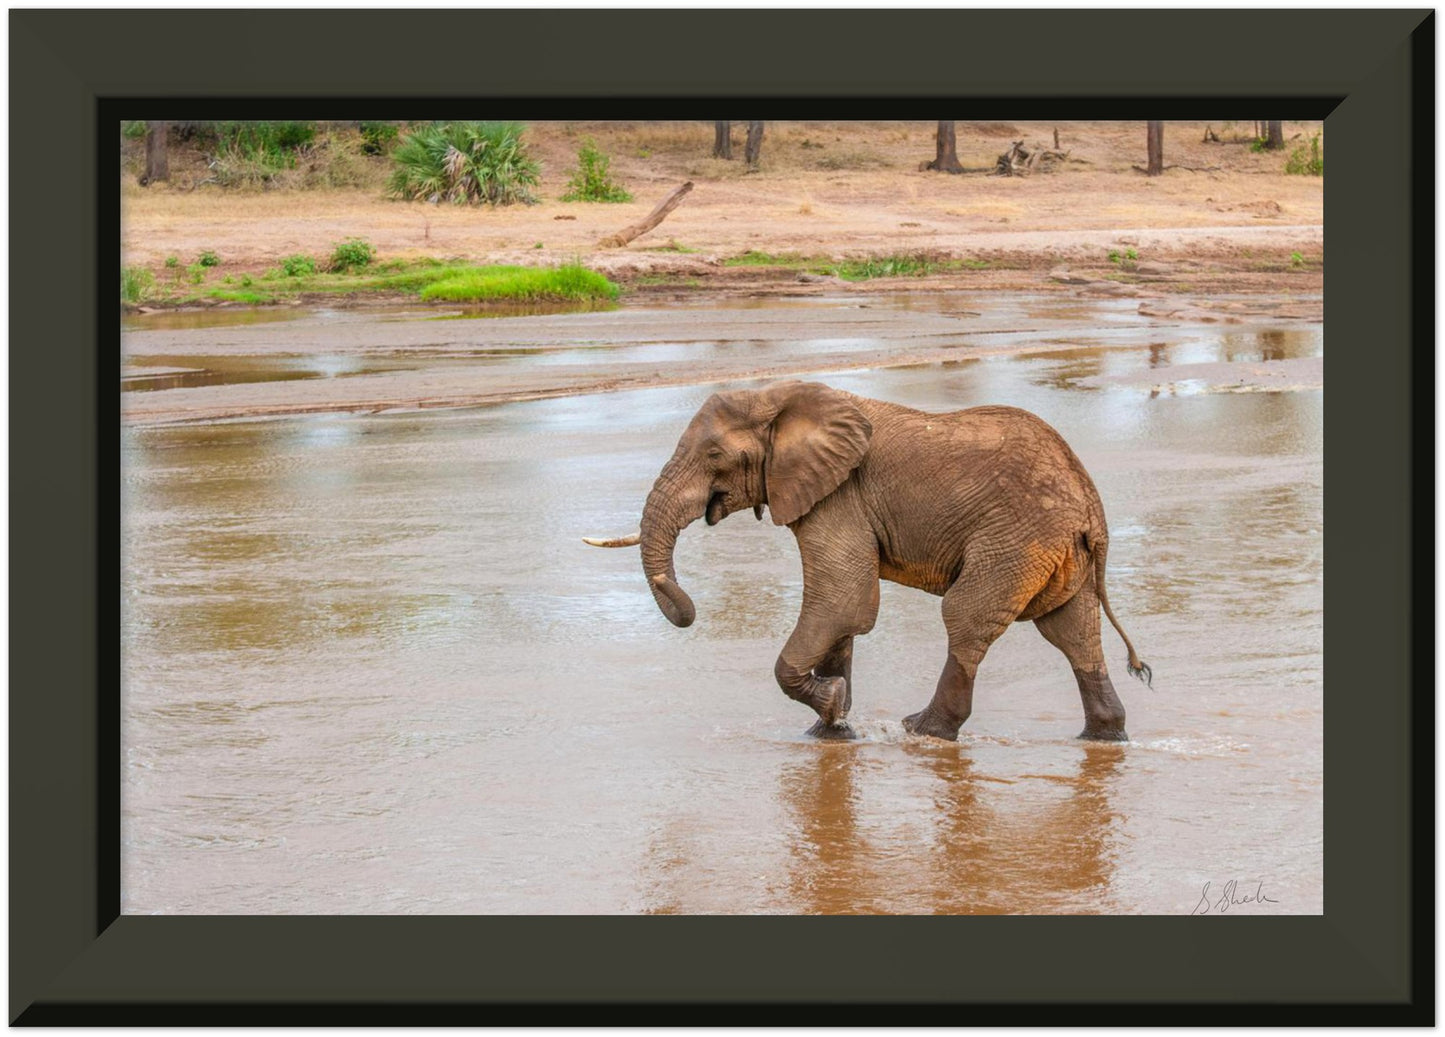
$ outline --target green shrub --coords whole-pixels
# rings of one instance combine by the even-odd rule
[[[165,267],[169,269],[175,269],[179,267],[179,257],[173,254],[167,256],[164,263]]]
[[[1292,151],[1286,160],[1285,169],[1286,174],[1323,176],[1323,159],[1320,144],[1320,134],[1316,133],[1310,139],[1308,145],[1301,145]]]
[[[200,263],[190,265],[186,268],[191,283],[196,284],[202,283],[205,277],[206,267]]]
[[[489,204],[534,203],[536,199],[528,189],[539,183],[539,164],[528,156],[522,137],[525,125],[512,122],[458,122],[420,127],[404,138],[391,155],[396,167],[388,187],[394,196],[410,200],[449,201],[458,204],[483,201]]]
[[[281,268],[287,278],[315,274],[317,269],[315,260],[308,256],[299,254],[283,258]]]
[[[334,246],[329,266],[333,272],[344,272],[369,266],[375,257],[374,248],[367,242],[358,238],[351,238]]]
[[[294,169],[297,164],[297,152],[311,145],[316,135],[316,124],[309,122],[288,121],[225,121],[193,124],[188,128],[190,135],[215,149],[210,165],[212,179],[222,187],[269,184],[279,172]]]
[[[295,166],[294,152],[313,142],[317,128],[313,122],[288,121],[233,121],[217,123],[215,131],[219,143],[236,151],[248,158],[266,160],[275,165]]]
[[[201,253],[198,258],[198,264],[203,267],[212,267],[220,264],[220,260],[218,256],[214,251],[206,250]]]
[[[132,266],[123,268],[121,274],[121,297],[123,301],[134,304],[143,301],[147,296],[154,282],[154,277],[149,270],[142,267]]]
[[[618,202],[632,201],[632,195],[610,179],[610,158],[596,147],[595,142],[590,138],[584,138],[578,151],[578,165],[569,179],[568,191],[561,196],[561,201]]]
[[[146,121],[122,121],[122,135],[127,139],[140,139],[145,137],[146,133]]]
[[[364,121],[359,124],[359,131],[363,140],[362,151],[369,155],[383,155],[394,146],[399,136],[399,128],[394,122]]]

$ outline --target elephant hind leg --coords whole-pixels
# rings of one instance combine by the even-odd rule
[[[972,571],[966,566],[943,597],[943,618],[949,637],[949,655],[930,702],[924,709],[905,718],[904,725],[908,731],[956,741],[958,731],[971,714],[974,683],[977,670],[989,647],[1016,619],[1026,597],[1021,598],[1013,584],[999,574],[978,570]]]
[[[1041,634],[1068,658],[1077,681],[1085,716],[1085,726],[1079,737],[1097,740],[1127,741],[1124,706],[1117,695],[1107,672],[1101,645],[1100,607],[1093,581],[1088,579],[1067,603],[1033,621]]]

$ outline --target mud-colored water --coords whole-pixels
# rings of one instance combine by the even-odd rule
[[[653,389],[419,414],[316,417],[123,429],[122,909],[132,913],[1102,912],[1191,913],[1210,882],[1210,914],[1228,882],[1269,902],[1236,904],[1227,914],[1323,910],[1322,391],[1154,394],[1098,379],[1153,368],[1322,356],[1319,325],[1175,326],[1105,342],[1111,304],[1081,303],[1072,340],[1056,307],[1050,336],[1077,342],[1067,351],[824,375],[836,387],[933,410],[1003,402],[1034,410],[1062,432],[1091,471],[1109,513],[1111,603],[1154,673],[1153,690],[1123,676],[1123,646],[1106,627],[1105,645],[1134,741],[1119,746],[1080,743],[1081,703],[1065,659],[1025,623],[995,643],[979,672],[973,715],[957,745],[906,736],[900,719],[927,702],[946,652],[937,598],[885,582],[878,625],[855,648],[854,743],[819,743],[802,736],[813,715],[778,691],[771,668],[801,603],[801,569],[790,533],[744,514],[683,532],[676,567],[699,609],[695,626],[677,631],[655,609],[634,551],[596,551],[579,538],[634,529],[643,497],[687,420],[716,385]],[[368,325],[349,316],[335,334],[352,342]],[[960,300],[893,301],[940,311]],[[507,363],[545,363],[546,352],[512,356]],[[187,355],[205,359],[203,333]]]

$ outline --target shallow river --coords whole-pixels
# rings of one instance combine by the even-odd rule
[[[1107,377],[1172,366],[1322,356],[1320,324],[1169,326],[1098,342],[1105,305],[1076,302],[1080,349],[820,376],[837,387],[935,411],[1002,402],[1036,411],[1063,433],[1099,485],[1111,529],[1108,586],[1113,607],[1154,674],[1153,690],[1124,676],[1122,644],[1107,625],[1103,640],[1133,741],[1117,746],[1080,743],[1081,704],[1066,660],[1026,623],[995,643],[979,671],[973,714],[956,745],[905,735],[900,718],[926,704],[945,656],[939,599],[885,582],[878,626],[857,642],[853,715],[859,741],[818,743],[802,735],[814,716],[779,692],[771,668],[801,603],[801,568],[791,534],[742,512],[715,528],[689,526],[678,543],[677,572],[699,607],[695,626],[675,630],[654,607],[635,550],[596,551],[579,538],[634,530],[643,497],[693,411],[717,386],[640,390],[460,410],[127,428],[123,430],[122,908],[128,913],[1191,912],[1209,882],[1211,914],[1226,883],[1270,899],[1229,913],[1323,911],[1323,391],[1152,393]],[[353,342],[367,326],[351,318],[336,333]]]

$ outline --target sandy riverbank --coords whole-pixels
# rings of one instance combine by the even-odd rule
[[[1285,174],[1286,154],[1251,151],[1248,123],[1167,123],[1165,173],[1153,178],[1143,175],[1143,123],[958,123],[958,147],[965,174],[947,175],[918,168],[932,157],[934,122],[769,123],[759,170],[711,157],[710,123],[532,123],[526,138],[543,166],[538,205],[495,208],[400,202],[385,197],[386,159],[375,159],[359,175],[366,185],[343,190],[223,190],[204,182],[207,169],[196,156],[177,155],[171,183],[140,188],[129,170],[122,185],[122,261],[174,279],[204,250],[215,251],[222,263],[205,272],[206,284],[261,274],[290,254],[325,256],[337,241],[360,236],[375,246],[379,260],[438,258],[484,263],[554,264],[577,259],[619,281],[633,295],[817,293],[837,286],[803,281],[787,261],[922,254],[968,264],[926,282],[939,288],[1051,289],[1057,268],[1164,292],[1319,293],[1323,279],[1323,178]],[[582,139],[591,138],[611,156],[613,176],[634,193],[630,204],[559,202]],[[1051,146],[1055,131],[1068,158],[1053,172],[1015,178],[987,175],[998,155],[1017,139]],[[598,240],[646,215],[661,198],[686,179],[696,188],[660,226],[621,249],[600,249]],[[1320,131],[1319,123],[1286,123],[1287,150]],[[750,251],[778,258],[782,266],[732,265]],[[894,277],[855,290],[894,288]],[[1206,128],[1223,142],[1204,142]]]

